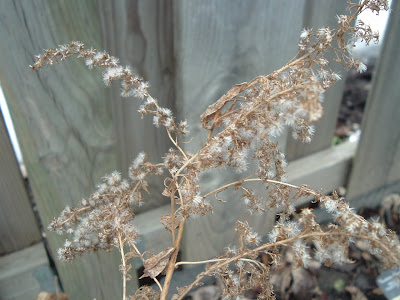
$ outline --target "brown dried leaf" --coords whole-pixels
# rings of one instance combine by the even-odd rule
[[[248,84],[249,83],[245,82],[243,83],[234,85],[230,90],[214,103],[209,106],[208,107],[206,111],[201,115],[201,126],[206,129],[212,129],[214,126],[214,124],[210,125],[207,124],[216,118],[214,117],[219,115],[221,110],[227,102],[231,101],[243,91],[245,90]]]
[[[148,190],[148,185],[147,181],[143,180],[142,182],[142,186],[143,190],[145,190],[149,195],[150,193]]]
[[[171,196],[171,192],[170,192],[169,188],[165,188],[162,193],[163,196],[170,197]]]
[[[163,216],[162,216],[160,221],[169,233],[172,233],[171,227],[172,229],[171,215],[165,215]],[[182,218],[183,217],[175,215],[174,224],[174,229],[176,229],[179,225],[180,222]]]
[[[132,258],[140,257],[140,256],[136,251],[134,247],[130,247],[130,251],[128,253],[127,252],[125,256],[127,260],[131,259]]]
[[[154,278],[157,276],[165,269],[174,250],[174,248],[170,247],[157,254],[156,256],[150,253],[147,254],[151,257],[148,259],[144,260],[143,265],[145,269],[144,270],[144,274],[138,279],[141,279],[145,277],[149,277]]]

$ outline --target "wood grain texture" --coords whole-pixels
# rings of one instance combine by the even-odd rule
[[[44,69],[40,72],[32,72],[28,66],[34,62],[34,56],[42,52],[44,47],[52,47],[75,40],[79,40],[97,49],[101,49],[101,33],[95,1],[7,1],[0,2],[0,37],[2,41],[0,45],[0,78],[15,124],[15,128],[20,142],[30,181],[43,224],[48,225],[53,216],[57,216],[66,205],[74,205],[83,197],[89,194],[104,175],[117,168],[116,150],[117,140],[113,132],[111,106],[106,96],[99,72],[87,70],[84,62],[73,59],[67,63]],[[61,262],[56,259],[56,265],[65,289],[72,299],[109,299],[122,298],[122,280],[118,267],[120,260],[118,252],[86,255],[70,263]],[[50,232],[47,236],[53,257],[57,258],[56,251],[66,239]],[[129,284],[135,288],[135,279]]]
[[[0,208],[0,255],[2,255],[25,248],[42,239],[40,232],[39,227],[33,212],[19,167],[9,137],[4,121],[3,116],[0,111]]]
[[[289,133],[288,137],[286,158],[290,161],[327,148],[331,147],[335,132],[339,109],[340,107],[347,70],[342,67],[337,63],[332,62],[332,69],[344,78],[340,81],[336,82],[324,95],[324,101],[323,105],[325,113],[322,119],[315,123],[315,134],[311,143],[307,144],[293,139]],[[306,0],[303,18],[303,27],[315,29],[328,26],[332,28],[336,28],[336,15],[347,14],[347,0],[339,0],[335,1],[323,0]]]
[[[398,13],[400,10],[400,2],[395,0],[392,4],[392,10],[377,69],[373,77],[372,88],[367,100],[367,103],[362,124],[362,135],[350,179],[348,191],[348,199],[362,201],[362,196],[377,189],[381,189],[394,183],[400,180],[400,124],[399,120],[400,112],[400,81],[398,73],[400,66],[400,45],[398,42],[398,37],[400,33],[400,19]],[[382,199],[378,197],[375,204],[377,205]]]
[[[144,80],[149,81],[151,86],[149,90],[153,97],[158,99],[160,105],[174,110],[174,75],[172,2],[160,0],[140,1],[132,1],[128,0],[116,1],[103,0],[98,2],[99,20],[102,30],[103,48],[119,58],[122,64],[130,64]],[[120,98],[120,87],[116,83],[114,88],[106,90],[113,102],[113,126],[118,137],[118,146],[119,168],[126,175],[131,161],[140,151],[145,151],[150,161],[159,162],[172,144],[169,140],[164,127],[156,128],[152,123],[152,116],[147,116],[142,120],[137,110],[142,100],[131,98]],[[151,196],[145,196],[145,205],[137,209],[137,212],[160,206],[169,202],[168,198],[161,196],[163,188],[163,182],[161,178],[154,177],[149,180],[149,188],[152,192]]]

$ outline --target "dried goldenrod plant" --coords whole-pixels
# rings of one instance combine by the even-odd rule
[[[376,13],[389,8],[386,0],[364,0],[359,3],[349,3],[350,15],[337,15],[337,30],[326,27],[317,30],[305,29],[300,33],[299,52],[286,65],[267,76],[261,75],[248,82],[235,85],[201,115],[201,125],[209,134],[203,146],[194,154],[186,152],[181,146],[189,132],[187,121],[177,122],[170,109],[161,107],[148,91],[149,85],[129,67],[121,65],[118,59],[107,53],[85,48],[82,43],[76,42],[46,50],[30,68],[36,70],[63,60],[72,55],[84,59],[88,67],[103,69],[103,79],[106,86],[117,80],[122,82],[122,96],[144,99],[138,111],[143,116],[152,114],[155,127],[164,126],[173,146],[159,163],[148,162],[145,153],[140,153],[129,166],[129,179],[124,180],[117,171],[107,175],[96,191],[73,208],[67,206],[49,226],[50,230],[73,235],[58,252],[60,260],[71,260],[86,252],[118,248],[122,257],[120,269],[123,275],[123,299],[166,299],[174,271],[179,264],[204,263],[206,268],[190,285],[180,288],[173,299],[181,299],[206,276],[217,276],[223,283],[223,299],[233,299],[257,285],[261,290],[258,299],[273,299],[273,287],[269,280],[269,274],[282,264],[281,252],[284,247],[292,247],[298,265],[307,267],[312,257],[327,265],[349,263],[348,246],[359,239],[367,243],[372,254],[378,254],[385,268],[400,264],[400,247],[397,235],[376,221],[368,221],[355,213],[344,200],[336,195],[326,196],[305,186],[295,186],[285,182],[285,156],[274,140],[287,127],[291,128],[293,138],[310,142],[315,129],[311,123],[322,117],[322,94],[341,77],[331,70],[327,52],[334,53],[332,60],[362,72],[367,68],[361,61],[353,58],[350,51],[357,39],[378,42],[379,36],[369,26],[355,19],[361,12],[368,9]],[[250,213],[263,213],[273,209],[280,209],[279,218],[269,235],[267,244],[246,222],[238,220],[235,230],[240,234],[238,245],[229,247],[217,258],[202,262],[177,262],[186,219],[210,213],[213,208],[208,198],[231,187],[240,194]],[[166,187],[162,194],[170,199],[171,213],[162,217],[161,222],[171,236],[171,246],[157,254],[139,252],[136,244],[141,236],[135,226],[135,216],[132,212],[133,206],[143,204],[142,191],[148,191],[148,176],[163,176]],[[227,184],[205,194],[200,191],[199,175],[206,170],[228,166],[240,173],[248,170],[249,160],[254,160],[258,166],[251,177]],[[131,297],[126,296],[126,286],[131,268],[130,259],[140,257],[145,268],[144,275],[154,279],[159,289],[143,286]],[[294,200],[310,195],[333,216],[333,223],[323,228],[316,222],[313,210],[307,208],[296,213]],[[259,196],[248,184],[256,182],[265,186],[265,193]],[[271,263],[267,266],[256,259],[261,252],[269,256]],[[163,285],[155,277],[165,271],[165,279]]]

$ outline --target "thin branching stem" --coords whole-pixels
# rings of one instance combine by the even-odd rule
[[[167,267],[166,275],[163,287],[163,289],[160,296],[160,300],[166,300],[166,298],[174,271],[175,267],[176,260],[178,256],[179,251],[179,247],[181,243],[181,240],[183,235],[183,231],[185,223],[184,218],[182,221],[181,219],[179,226],[178,233],[174,247],[175,248],[171,256],[169,263]]]
[[[171,134],[170,130],[167,129],[167,133],[169,138],[171,141],[175,146],[181,153],[185,158],[187,161],[188,159],[185,152],[182,149],[178,144],[176,140],[174,140]]]
[[[176,177],[191,163],[195,160],[200,153],[200,151],[197,152],[197,153],[193,155],[190,159],[186,161],[182,167],[178,170],[174,176]]]
[[[171,231],[173,243],[174,246],[175,244],[176,239],[175,234],[175,186],[172,186],[171,191],[170,199],[171,205],[170,211],[171,215]]]
[[[86,206],[81,208],[80,208],[75,211],[74,212],[70,217],[59,223],[59,225],[62,225],[68,222],[75,217],[76,217],[76,213],[79,213],[91,208],[91,206]]]
[[[224,261],[226,259],[209,259],[211,260],[195,261],[182,261],[178,262],[175,264],[175,268],[179,266],[180,265],[191,265],[204,264],[214,262]]]
[[[138,254],[142,261],[144,261],[144,258],[142,254],[138,249],[136,245],[133,243],[132,246],[137,254]]]
[[[175,268],[179,266],[180,265],[194,265],[210,263],[224,261],[227,259],[212,259],[200,261],[182,261],[178,262],[175,264]],[[243,261],[254,263],[260,267],[260,263],[257,261],[251,259],[241,258],[238,260]]]
[[[295,185],[279,181],[273,180],[268,179],[268,180],[257,178],[253,178],[249,179],[244,179],[229,183],[209,192],[202,197],[206,198],[213,194],[218,193],[226,189],[231,186],[233,186],[247,182],[266,182],[275,184],[282,185],[297,189],[300,189],[300,187]],[[311,195],[312,194],[316,195],[318,194],[310,190]]]

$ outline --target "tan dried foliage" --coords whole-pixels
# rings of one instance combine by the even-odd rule
[[[138,154],[129,167],[129,180],[123,180],[117,171],[107,175],[96,191],[73,208],[67,206],[50,225],[50,230],[72,234],[71,241],[67,240],[58,253],[61,259],[69,260],[87,252],[117,248],[121,254],[121,271],[123,275],[123,300],[127,300],[126,287],[130,265],[126,261],[139,256],[145,268],[144,275],[152,278],[160,291],[143,286],[129,299],[166,299],[176,266],[186,264],[206,264],[205,269],[189,286],[180,288],[174,299],[182,299],[193,288],[199,285],[205,276],[216,276],[222,283],[222,297],[232,300],[257,285],[260,299],[274,299],[270,274],[282,265],[282,250],[289,246],[294,252],[295,265],[308,267],[312,258],[325,265],[349,263],[348,246],[356,240],[363,240],[370,255],[379,255],[384,267],[400,265],[400,246],[396,234],[375,220],[368,221],[355,213],[343,199],[336,195],[326,196],[305,186],[295,186],[285,181],[286,159],[276,140],[287,128],[291,129],[293,138],[309,143],[314,133],[313,123],[322,117],[322,94],[340,79],[340,75],[332,71],[329,58],[333,52],[335,61],[363,73],[366,67],[360,60],[354,59],[349,51],[361,37],[367,44],[380,38],[369,26],[359,21],[352,25],[361,11],[370,10],[376,13],[389,7],[387,0],[362,0],[360,4],[349,1],[350,14],[337,16],[337,28],[303,29],[300,35],[299,50],[295,57],[281,68],[267,76],[261,75],[248,82],[235,85],[201,115],[201,126],[208,131],[208,137],[195,154],[184,151],[185,138],[189,131],[187,121],[176,121],[170,109],[161,107],[149,92],[149,85],[128,66],[122,66],[118,59],[105,52],[85,48],[81,42],[75,42],[46,50],[31,67],[34,71],[76,55],[84,60],[89,68],[103,69],[103,81],[107,85],[120,80],[123,97],[134,97],[144,100],[138,110],[142,117],[152,114],[155,127],[164,127],[173,146],[158,163],[150,163],[143,152]],[[238,220],[236,229],[239,234],[238,245],[230,246],[217,258],[200,262],[177,262],[186,220],[209,214],[214,206],[208,198],[230,188],[242,199],[250,214],[262,214],[272,209],[280,211],[275,225],[267,237],[261,237],[246,222]],[[137,246],[140,235],[134,224],[133,206],[143,204],[142,191],[152,193],[147,183],[150,176],[163,176],[165,188],[162,195],[169,198],[171,203],[171,214],[162,217],[161,222],[171,236],[171,246],[154,256],[149,252],[141,253]],[[229,183],[203,194],[200,178],[204,171],[214,170],[221,167],[247,174],[240,180]],[[312,208],[296,212],[297,199],[313,195],[315,201],[332,216],[332,223],[325,229],[318,225]],[[260,252],[269,257],[269,263],[265,264],[257,260]],[[156,277],[165,269],[166,276],[162,286]],[[263,185],[263,193],[257,192],[250,186],[256,183]],[[130,252],[124,253],[124,245],[129,245]],[[229,200],[216,198],[222,201],[229,205]],[[255,164],[256,170],[248,169]]]
[[[170,247],[155,255],[154,255],[150,252],[145,252],[149,258],[144,260],[143,263],[144,268],[144,273],[140,278],[140,279],[146,277],[156,278],[159,274],[161,274],[167,265],[173,252],[175,249],[171,247]]]

